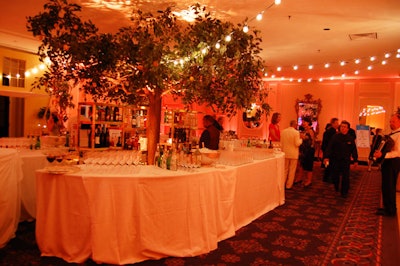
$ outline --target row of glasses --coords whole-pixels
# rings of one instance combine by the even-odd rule
[[[107,165],[118,166],[129,165],[127,166],[135,165],[139,165],[141,161],[141,156],[142,156],[140,151],[125,150],[111,151],[102,151],[101,152],[95,151],[87,152],[84,157],[85,157],[83,161],[85,164],[96,165]]]
[[[4,137],[0,138],[0,148],[4,148],[23,149],[30,149],[30,147],[36,143],[36,139],[34,138],[30,138],[20,137],[16,138],[10,137]]]
[[[56,161],[57,162],[61,165],[65,157],[66,158],[72,158],[71,156],[67,156],[68,154],[68,148],[45,148],[47,149],[43,149],[42,152],[46,157],[47,161],[51,164]]]
[[[90,151],[85,154],[83,160],[84,164],[80,166],[81,170],[85,173],[100,175],[120,174],[124,175],[128,175],[137,174],[139,171],[139,167],[135,167],[140,165],[142,155],[140,151],[125,150],[110,150],[106,151]]]

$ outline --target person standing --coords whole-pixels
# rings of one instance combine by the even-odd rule
[[[201,148],[205,147],[206,148],[214,150],[219,150],[220,131],[216,126],[216,120],[210,115],[205,115],[203,118],[203,125],[205,129],[202,133],[199,141],[200,147]]]
[[[329,164],[332,168],[332,180],[334,184],[336,192],[338,192],[340,186],[341,197],[347,197],[350,185],[350,172],[351,158],[354,162],[354,168],[357,164],[358,156],[357,148],[355,143],[355,139],[353,135],[349,133],[350,123],[346,121],[341,121],[339,128],[339,133],[334,135],[330,141],[326,150],[324,154],[324,165]]]
[[[330,127],[324,131],[321,147],[321,149],[324,155],[328,146],[329,143],[333,136],[337,133],[339,126],[339,119],[337,118],[331,118],[330,123]],[[331,166],[327,165],[325,168],[323,177],[323,181],[326,182],[331,182]]]
[[[389,137],[393,139],[394,145],[392,149],[384,155],[379,150],[375,151],[374,156],[375,158],[379,158],[383,156],[384,160],[381,166],[382,184],[381,191],[382,189],[383,208],[379,208],[376,213],[377,215],[390,216],[396,216],[397,209],[396,206],[396,185],[398,176],[400,172],[400,111],[399,111],[391,117],[390,122],[390,127],[392,131]]]
[[[281,133],[281,148],[285,155],[285,173],[286,183],[285,185],[286,189],[291,189],[293,185],[294,180],[298,161],[299,153],[299,147],[303,141],[300,137],[300,133],[297,129],[297,122],[291,119],[289,127],[284,129]]]
[[[272,115],[270,126],[269,124],[269,140],[273,142],[280,142],[280,132],[279,123],[281,120],[281,114],[276,112]]]
[[[300,147],[300,158],[301,172],[300,177],[302,180],[302,184],[304,188],[308,188],[312,185],[312,181],[313,169],[315,150],[315,135],[314,131],[312,127],[312,120],[308,117],[304,117],[302,120],[302,127],[304,130],[300,135],[303,141]]]
[[[372,164],[374,163],[374,153],[382,139],[382,130],[381,128],[377,128],[375,132],[375,134],[372,139],[372,142],[370,147],[370,151],[368,159],[368,171],[371,171]]]

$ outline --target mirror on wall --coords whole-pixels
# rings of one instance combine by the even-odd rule
[[[295,107],[297,116],[298,125],[300,126],[302,123],[304,117],[310,117],[312,121],[312,126],[317,135],[319,131],[319,128],[318,117],[321,111],[322,107],[321,100],[319,99],[313,99],[313,96],[310,94],[306,94],[303,99],[296,99]]]
[[[257,128],[261,127],[262,123],[261,114],[262,116],[262,111],[261,107],[255,104],[250,108],[248,109],[243,112],[242,118],[244,125],[248,128]]]

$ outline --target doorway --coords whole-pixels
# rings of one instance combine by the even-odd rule
[[[10,101],[9,97],[4,96],[0,96],[0,137],[9,137],[9,109]]]

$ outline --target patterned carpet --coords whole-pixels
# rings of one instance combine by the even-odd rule
[[[227,265],[249,266],[266,265],[381,265],[381,246],[382,218],[373,214],[380,202],[380,174],[376,172],[367,172],[365,167],[361,166],[351,173],[351,187],[347,198],[342,198],[334,189],[332,184],[322,182],[322,170],[316,162],[312,187],[303,189],[299,185],[287,191],[285,204],[264,215],[247,226],[237,231],[236,236],[219,243],[218,249],[206,254],[191,258],[167,258],[156,261],[146,261],[135,265],[145,266],[160,265],[172,266],[195,265],[209,266],[214,265],[222,266]],[[4,248],[0,250],[0,265],[70,265],[57,258],[40,257],[40,253],[35,242],[34,232],[35,222],[25,222],[20,224],[17,236]],[[84,265],[98,265],[91,261],[87,261]]]

